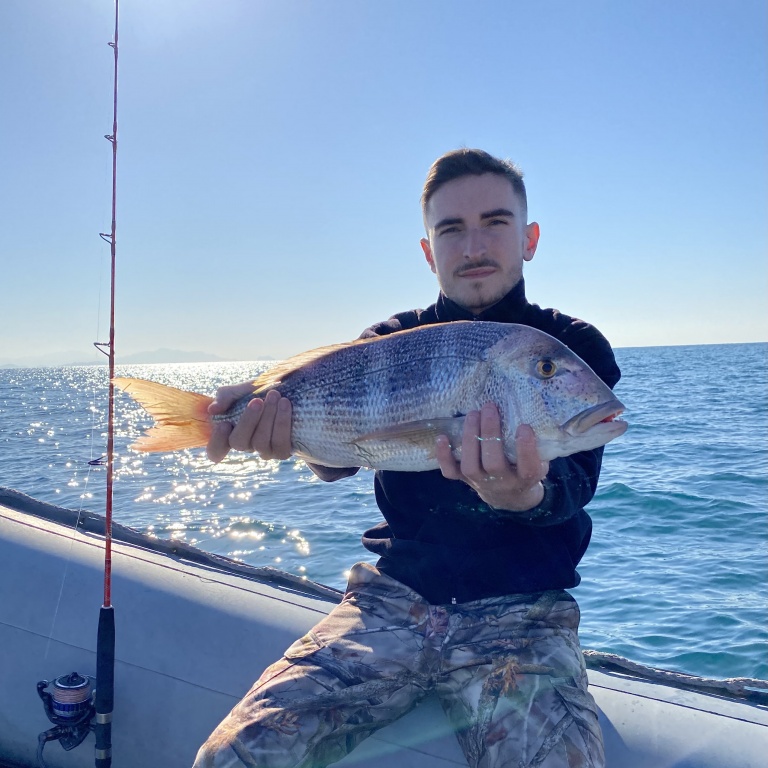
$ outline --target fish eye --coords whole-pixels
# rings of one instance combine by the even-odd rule
[[[555,375],[557,368],[556,364],[551,360],[546,358],[538,361],[536,368],[539,375],[543,378],[548,379]]]

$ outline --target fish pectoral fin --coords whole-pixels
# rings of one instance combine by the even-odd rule
[[[381,429],[358,437],[352,443],[363,450],[366,443],[377,442],[404,442],[432,449],[436,438],[442,434],[447,435],[452,447],[460,445],[464,422],[464,415],[455,417],[446,417],[402,423]]]

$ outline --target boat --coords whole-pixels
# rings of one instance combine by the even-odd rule
[[[256,567],[205,552],[183,542],[158,539],[113,522],[112,531],[112,594],[117,616],[112,754],[120,768],[189,768],[200,745],[267,666],[341,600],[337,590],[270,567]],[[94,765],[93,737],[86,723],[81,744],[66,751],[58,740],[40,741],[39,736],[51,730],[43,700],[51,682],[75,673],[85,681],[96,674],[97,610],[103,585],[104,516],[90,511],[74,511],[39,501],[12,489],[0,488],[0,709],[0,766],[38,768],[40,755],[48,768],[77,768]],[[634,665],[619,658],[585,651],[591,692],[599,705],[608,768],[761,768],[768,754],[768,682],[755,680],[714,681]],[[405,717],[371,737],[336,765],[382,768],[396,764],[401,768],[455,768],[466,763],[437,700],[429,699]]]

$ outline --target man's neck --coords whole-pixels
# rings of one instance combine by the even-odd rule
[[[465,307],[446,296],[441,292],[437,304],[437,313],[440,321],[445,322],[456,320],[478,320],[502,322],[516,322],[520,319],[528,303],[525,296],[524,280],[521,278],[509,292],[493,305],[478,312],[470,308]]]

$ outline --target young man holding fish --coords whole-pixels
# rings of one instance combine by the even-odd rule
[[[364,738],[407,712],[430,692],[437,692],[471,768],[538,766],[545,768],[601,768],[604,764],[602,739],[577,636],[579,609],[565,589],[578,585],[577,565],[589,543],[592,523],[583,508],[594,495],[602,458],[602,446],[543,461],[534,429],[521,423],[514,436],[514,464],[507,457],[499,408],[490,401],[460,415],[463,431],[432,437],[439,470],[422,472],[376,471],[376,500],[386,520],[363,534],[363,544],[380,557],[377,566],[355,564],[343,602],[272,665],[200,749],[195,768],[325,766],[339,760]],[[403,312],[366,330],[364,338],[440,323],[468,320],[514,323],[547,332],[577,353],[610,388],[620,376],[608,342],[587,323],[529,304],[524,295],[523,264],[534,257],[539,237],[539,225],[527,222],[527,200],[520,172],[513,165],[478,150],[457,150],[438,159],[431,168],[421,197],[427,234],[420,244],[441,289],[437,303],[426,309]],[[263,458],[286,459],[292,454],[292,403],[275,389],[250,401],[236,425],[220,421],[207,444],[210,458],[218,462],[232,449],[258,452]],[[210,413],[222,413],[254,388],[252,383],[219,389]],[[614,436],[624,431],[621,422],[610,422],[622,406],[614,400],[597,414]],[[328,482],[356,473],[357,469],[309,466]],[[546,357],[536,363],[540,380],[554,376],[555,362]]]

